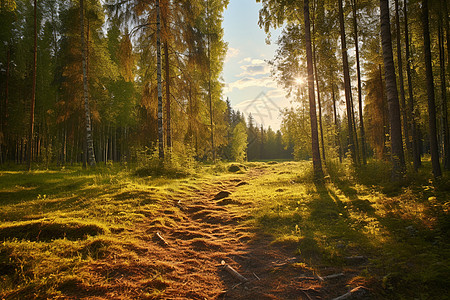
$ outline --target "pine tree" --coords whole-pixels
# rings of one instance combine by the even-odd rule
[[[436,177],[440,177],[442,174],[439,159],[439,154],[437,138],[436,114],[435,99],[434,85],[432,65],[431,61],[430,38],[429,26],[428,13],[428,0],[422,0],[422,11],[423,33],[424,55],[425,59],[426,77],[426,82],[428,98],[429,131],[430,139],[430,147],[433,175]]]
[[[30,118],[30,124],[28,144],[28,157],[27,162],[28,170],[31,170],[31,163],[33,158],[33,154],[34,146],[33,148],[34,134],[35,111],[36,89],[36,83],[37,61],[37,2],[38,1],[34,0],[34,36],[33,59],[33,68],[32,91],[31,99]]]
[[[310,26],[309,5],[309,0],[304,0],[304,22],[305,30],[306,52],[307,59],[308,79],[309,102],[310,110],[311,127],[312,147],[313,162],[314,172],[315,178],[319,179],[323,179],[323,173],[321,159],[320,155],[318,134],[316,110],[314,90],[314,83],[313,58],[311,40]]]
[[[354,164],[357,164],[356,144],[354,134],[353,111],[353,107],[351,97],[351,86],[350,79],[348,58],[344,19],[343,4],[343,0],[338,0],[339,12],[340,33],[341,41],[342,57],[344,80],[344,87],[346,103],[347,114],[348,136],[350,154],[352,158]]]
[[[406,170],[403,151],[403,146],[401,129],[400,112],[398,94],[393,56],[390,27],[389,8],[389,0],[380,0],[380,10],[381,32],[384,67],[385,71],[386,93],[388,101],[388,105],[390,129],[391,146],[392,174],[392,178],[394,181],[398,181],[402,179]]]

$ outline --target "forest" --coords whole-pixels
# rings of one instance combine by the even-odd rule
[[[260,5],[258,26],[276,47],[275,56],[266,60],[273,78],[290,101],[290,107],[280,107],[281,127],[275,129],[232,107],[233,100],[226,97],[223,73],[229,46],[224,37],[224,16],[229,0],[0,0],[0,241],[0,298],[10,299],[449,299],[448,281],[450,272],[450,138],[447,100],[450,94],[450,49],[449,0],[252,0]]]

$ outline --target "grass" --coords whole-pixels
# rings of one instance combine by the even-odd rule
[[[132,173],[117,166],[109,167],[98,167],[94,170],[83,170],[78,167],[49,171],[0,171],[0,243],[0,298],[13,299],[53,298],[63,294],[89,294],[102,293],[102,289],[107,288],[108,274],[96,279],[89,270],[89,266],[96,262],[115,260],[132,261],[140,255],[142,241],[132,232],[135,225],[140,222],[153,223],[157,226],[174,226],[174,221],[160,212],[173,193],[182,192],[190,183],[189,178],[183,184],[181,180],[145,177],[136,177]],[[163,280],[156,277],[143,283],[146,287],[141,297],[160,294],[165,285]],[[150,267],[149,276],[153,274]]]
[[[392,184],[389,180],[389,166],[372,160],[367,166],[357,169],[331,162],[327,163],[328,177],[322,184],[313,181],[311,162],[280,162],[222,163],[197,167],[195,171],[175,173],[168,179],[148,169],[137,176],[135,170],[116,165],[85,171],[78,167],[45,171],[0,171],[0,299],[37,299],[56,298],[63,295],[73,297],[104,295],[114,298],[111,289],[117,278],[131,278],[134,289],[121,291],[128,298],[153,299],[164,297],[164,291],[171,283],[164,275],[172,267],[157,265],[142,258],[149,250],[145,245],[145,241],[152,238],[152,231],[143,232],[138,225],[144,223],[154,230],[177,227],[181,216],[175,200],[196,195],[202,189],[227,176],[243,176],[250,171],[255,173],[250,182],[241,186],[223,204],[229,209],[253,216],[242,221],[243,225],[255,227],[258,231],[273,236],[273,246],[289,249],[301,257],[301,262],[294,262],[320,275],[328,269],[339,268],[356,275],[348,282],[369,285],[378,299],[445,299],[449,293],[450,256],[449,177],[447,172],[439,182],[430,177],[430,167],[427,161],[418,174],[411,175],[401,184]],[[366,257],[363,263],[355,263],[351,257]],[[211,247],[198,242],[198,247]]]
[[[346,166],[328,162],[327,167],[330,177],[323,183],[318,184],[312,180],[312,166],[308,163],[294,163],[288,162],[266,166],[270,171],[256,180],[254,184],[241,189],[238,196],[241,202],[246,202],[249,195],[256,195],[257,205],[253,212],[255,218],[254,223],[263,232],[272,234],[277,245],[285,244],[295,249],[304,262],[319,273],[323,270],[335,267],[348,268],[355,272],[371,285],[379,299],[447,299],[449,293],[448,282],[450,271],[449,206],[448,202],[449,190],[449,174],[445,174],[439,182],[430,179],[430,169],[427,162],[419,174],[414,174],[401,184],[392,184],[389,180],[389,168],[386,164],[372,161],[366,167],[355,170]],[[367,257],[362,265],[352,266],[352,257]]]

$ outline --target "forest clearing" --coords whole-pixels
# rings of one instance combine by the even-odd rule
[[[450,128],[448,123],[450,86],[450,0],[25,0],[0,0],[0,299],[281,299],[333,300],[358,299],[450,299]]]
[[[118,166],[113,166],[84,171],[77,168],[29,173],[20,171],[0,171],[1,222],[0,229],[0,260],[1,280],[0,298],[13,299],[333,299],[357,287],[365,299],[447,299],[449,294],[448,282],[450,249],[449,245],[448,176],[440,182],[431,182],[421,173],[402,186],[395,185],[384,179],[389,172],[387,165],[369,163],[361,178],[358,173],[329,164],[330,175],[321,183],[313,182],[311,162],[272,162],[206,165],[181,178],[141,177]],[[240,279],[224,269],[223,261],[246,279]]]

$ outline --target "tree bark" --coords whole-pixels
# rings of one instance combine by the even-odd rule
[[[86,48],[85,46],[86,52],[86,75],[87,81],[86,85],[89,86],[89,80],[88,82],[89,76],[89,59],[90,55],[89,53],[90,25],[89,18],[87,19],[86,30]],[[85,139],[82,144],[83,148],[82,165],[83,169],[87,168],[88,160],[88,146],[87,139]]]
[[[343,10],[343,0],[338,0],[339,10],[340,34],[341,39],[342,57],[343,61],[344,83],[345,94],[347,114],[348,131],[349,147],[351,156],[354,164],[357,165],[357,160],[355,146],[355,142],[353,128],[354,128],[353,121],[353,117],[351,95],[351,87],[349,69],[346,40],[345,31],[344,17]]]
[[[160,4],[160,0],[156,0],[157,28],[156,34],[157,40],[157,82],[158,104],[158,110],[157,114],[158,120],[158,140],[159,160],[162,165],[164,158],[164,139],[163,116],[162,84],[161,73],[162,73],[161,66],[161,25]]]
[[[211,134],[210,135],[213,161],[215,162],[216,158],[214,139],[214,134],[213,113],[212,97],[211,78],[212,74],[211,73],[211,37],[210,26],[209,21],[210,23],[209,6],[209,0],[206,1],[207,7],[208,29],[207,38],[208,36],[207,56],[208,54],[208,90],[209,104],[210,122],[210,126]]]
[[[389,11],[389,0],[380,0],[380,11],[381,33],[383,58],[385,71],[386,91],[388,102],[391,146],[392,176],[392,181],[398,181],[402,179],[406,170],[404,158],[402,136],[401,128],[400,111],[396,78],[392,47]]]
[[[414,98],[412,82],[411,69],[410,45],[409,40],[409,30],[407,12],[407,0],[405,0],[404,5],[405,38],[405,50],[406,68],[408,85],[409,103],[409,116],[411,132],[412,153],[413,157],[413,168],[416,173],[421,164],[421,160],[420,155],[418,138],[417,127],[414,109]]]
[[[37,2],[38,1],[34,0],[34,39],[33,62],[33,67],[32,90],[30,114],[29,136],[28,140],[27,165],[28,170],[31,170],[31,166],[33,149],[34,125],[35,98],[36,94],[36,84],[37,62]]]
[[[165,67],[166,97],[166,145],[168,149],[171,149],[172,145],[171,132],[171,110],[170,89],[170,78],[169,57],[169,50],[167,39],[164,44]]]
[[[309,98],[311,126],[312,148],[314,175],[319,180],[323,179],[323,173],[321,160],[319,146],[316,109],[314,87],[314,82],[313,59],[311,41],[310,25],[309,8],[309,0],[304,0],[304,17],[305,29],[306,51],[307,60],[308,82],[308,86]]]
[[[88,163],[92,168],[96,164],[95,159],[92,132],[90,111],[89,104],[88,84],[87,71],[87,60],[85,40],[84,31],[84,9],[83,0],[80,0],[80,19],[81,37],[82,59],[83,84],[83,96],[84,100],[85,120],[85,124],[86,134],[85,139],[87,147]]]
[[[383,129],[383,145],[382,158],[386,160],[386,153],[388,153],[387,146],[386,148],[387,137],[389,134],[389,126],[387,118],[388,112],[386,103],[384,86],[383,81],[382,67],[380,63],[379,65],[379,69],[380,87],[381,96],[382,108]]]
[[[313,58],[313,62],[315,79],[317,90],[317,98],[318,110],[319,122],[320,134],[321,144],[323,163],[326,164],[325,146],[324,141],[323,131],[322,120],[322,110],[320,92],[319,80],[318,76],[317,65],[316,55],[315,38],[316,33],[315,28],[315,18],[313,13],[313,20],[312,24],[313,32],[312,44]],[[315,3],[314,6],[315,8]]]
[[[335,94],[334,86],[334,82],[332,80],[331,86],[332,90],[333,110],[334,118],[334,122],[335,126],[336,134],[335,138],[336,146],[338,149],[339,160],[342,164],[342,154],[340,140],[339,135],[340,137],[340,129],[337,113],[336,101]]]
[[[440,68],[441,90],[441,115],[443,151],[443,164],[445,170],[450,170],[450,140],[449,136],[448,115],[447,97],[446,80],[445,52],[444,39],[443,24],[442,20],[443,16],[441,9],[439,15],[439,28],[438,32],[439,40],[439,50]],[[442,6],[447,4],[445,2],[441,2]]]
[[[447,66],[447,71],[450,77],[450,30],[449,19],[448,17],[444,17],[444,23],[445,21],[444,27],[445,25],[445,31],[447,46],[447,61],[448,59]],[[448,11],[447,0],[442,0],[441,3],[441,4],[443,7],[442,11],[444,16],[448,16]]]
[[[314,58],[314,65],[316,81],[317,90],[317,94],[318,112],[319,118],[320,136],[321,142],[322,156],[324,164],[326,164],[325,146],[324,139],[323,131],[322,116],[322,110],[320,94],[319,79],[318,81],[317,72],[316,61]],[[315,54],[314,57],[315,59]]]
[[[359,50],[358,31],[357,21],[356,6],[356,0],[352,0],[353,21],[353,25],[355,40],[355,50],[357,69],[357,75],[358,95],[359,113],[361,141],[361,147],[362,161],[364,165],[367,163],[366,152],[365,130],[364,125],[363,115],[362,94],[362,87],[361,74],[360,61]]]
[[[429,26],[428,13],[428,0],[422,0],[422,14],[423,30],[424,52],[425,61],[426,77],[427,86],[428,102],[429,125],[430,145],[431,159],[432,163],[433,173],[435,177],[440,177],[442,174],[439,159],[439,154],[437,138],[436,113],[435,100],[434,85],[432,65],[431,59],[430,38]]]
[[[3,143],[0,147],[3,147],[4,144],[4,150],[2,153],[4,163],[8,158],[8,151],[9,147],[8,142],[9,138],[8,129],[8,122],[9,116],[8,116],[9,94],[9,87],[10,65],[11,60],[10,55],[10,46],[8,42],[7,49],[7,59],[6,68],[5,91],[5,96],[4,105],[2,113],[2,125]]]
[[[403,119],[403,132],[406,143],[407,152],[409,155],[409,157],[412,157],[412,149],[411,144],[409,138],[409,133],[408,126],[409,122],[407,112],[404,84],[403,69],[403,65],[401,45],[401,35],[400,24],[399,9],[399,5],[398,0],[395,0],[395,17],[397,36],[396,35],[397,50],[397,54],[398,68],[400,91],[401,111]]]

